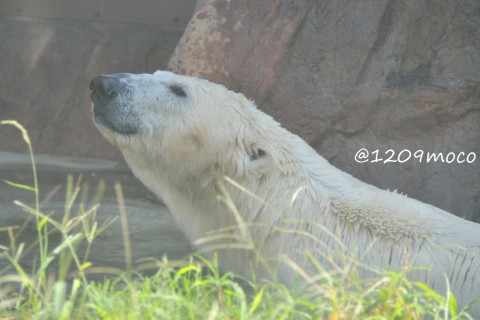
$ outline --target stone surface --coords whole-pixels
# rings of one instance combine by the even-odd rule
[[[165,68],[168,60],[182,34],[183,29],[167,29],[152,25],[128,24],[115,24],[0,17],[0,120],[16,119],[29,131],[35,152],[67,156],[83,156],[121,160],[120,152],[106,141],[94,126],[91,120],[89,80],[96,75],[123,72],[150,72]],[[20,133],[11,127],[0,126],[0,150],[7,151],[26,152],[26,146],[21,140]]]
[[[169,62],[169,70],[205,78],[221,83],[234,90],[243,92],[288,129],[302,137],[335,165],[362,180],[382,188],[396,189],[410,196],[439,207],[465,218],[480,222],[480,102],[480,1],[397,0],[375,1],[315,1],[311,0],[281,1],[232,0],[228,1],[204,0],[199,2],[196,12]],[[426,153],[421,162],[412,156],[417,150],[447,154],[452,151],[457,155],[474,153],[477,159],[472,163],[426,162]],[[406,160],[409,150],[412,154],[411,159],[404,162],[356,162],[353,157],[361,147],[373,152],[378,149],[378,158],[386,159],[394,151],[394,159]],[[368,159],[375,159],[375,152]]]
[[[190,19],[197,0],[165,1],[139,0],[134,1],[128,0],[81,0],[83,1],[72,0],[0,0],[0,15],[39,18],[87,21],[104,22],[152,24],[158,26],[181,28],[183,29]]]
[[[85,211],[90,208],[97,187],[101,179],[105,181],[105,192],[96,214],[96,220],[99,226],[113,219],[113,223],[96,238],[89,251],[88,258],[95,268],[110,267],[125,270],[125,252],[116,193],[114,189],[114,182],[121,182],[127,216],[132,261],[135,266],[144,265],[146,259],[151,258],[161,260],[165,254],[172,260],[184,258],[192,252],[190,244],[177,227],[166,207],[158,202],[132,174],[127,166],[113,161],[43,155],[37,155],[36,159],[42,212],[46,214],[54,212],[51,216],[55,221],[62,221],[65,210],[65,198],[68,172],[72,175],[76,183],[81,175],[81,191],[71,210],[71,217],[76,217],[80,211],[81,202]],[[29,270],[38,259],[38,246],[32,246],[38,237],[34,217],[21,209],[14,201],[18,200],[32,207],[35,207],[34,194],[29,191],[12,187],[0,180],[0,246],[10,247],[10,241],[6,227],[14,227],[17,247],[23,241],[29,249],[24,252],[21,261]],[[33,186],[33,178],[29,155],[0,151],[0,179]],[[49,239],[51,251],[64,240],[57,231]],[[76,250],[82,260],[85,256],[87,241],[83,242]],[[9,264],[4,259],[0,259],[0,275],[4,272],[3,267]]]

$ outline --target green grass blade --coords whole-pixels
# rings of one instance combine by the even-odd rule
[[[248,314],[250,317],[257,308],[262,300],[265,288],[262,288],[256,295],[248,312]]]
[[[442,303],[443,299],[442,296],[432,289],[427,285],[423,283],[419,282],[414,282],[415,285],[424,291],[424,293],[432,298],[433,298],[434,301],[438,303]]]
[[[23,189],[34,192],[37,190],[33,187],[28,185],[17,183],[7,180],[1,180],[5,183],[13,187]]]
[[[449,297],[449,302],[448,300],[449,305],[449,309],[451,317],[454,318],[457,316],[457,309],[458,309],[456,300],[453,294],[450,294]]]

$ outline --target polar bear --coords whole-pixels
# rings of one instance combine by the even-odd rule
[[[405,266],[425,266],[429,269],[415,269],[409,274],[412,279],[425,282],[440,293],[445,293],[447,281],[461,306],[480,296],[480,225],[467,221],[440,209],[396,193],[383,190],[362,182],[333,166],[300,138],[284,129],[272,118],[256,108],[252,101],[217,84],[165,71],[158,71],[153,74],[115,74],[95,77],[90,84],[94,122],[105,138],[118,147],[135,175],[166,204],[178,226],[192,243],[201,250],[218,252],[219,267],[224,271],[232,271],[247,277],[275,277],[289,285],[297,265],[307,272],[313,270],[305,258],[307,252],[325,268],[333,268],[342,263],[357,262],[362,277],[368,277],[377,269],[401,270]]]

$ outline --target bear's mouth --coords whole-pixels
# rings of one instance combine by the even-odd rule
[[[127,123],[116,121],[109,116],[104,113],[102,108],[98,108],[94,102],[93,107],[93,117],[94,121],[97,126],[101,126],[111,131],[124,135],[133,135],[139,133],[139,128],[128,123]]]

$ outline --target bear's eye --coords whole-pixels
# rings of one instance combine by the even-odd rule
[[[180,85],[174,84],[169,86],[170,91],[174,93],[176,96],[181,97],[185,97],[187,96],[186,93]]]

